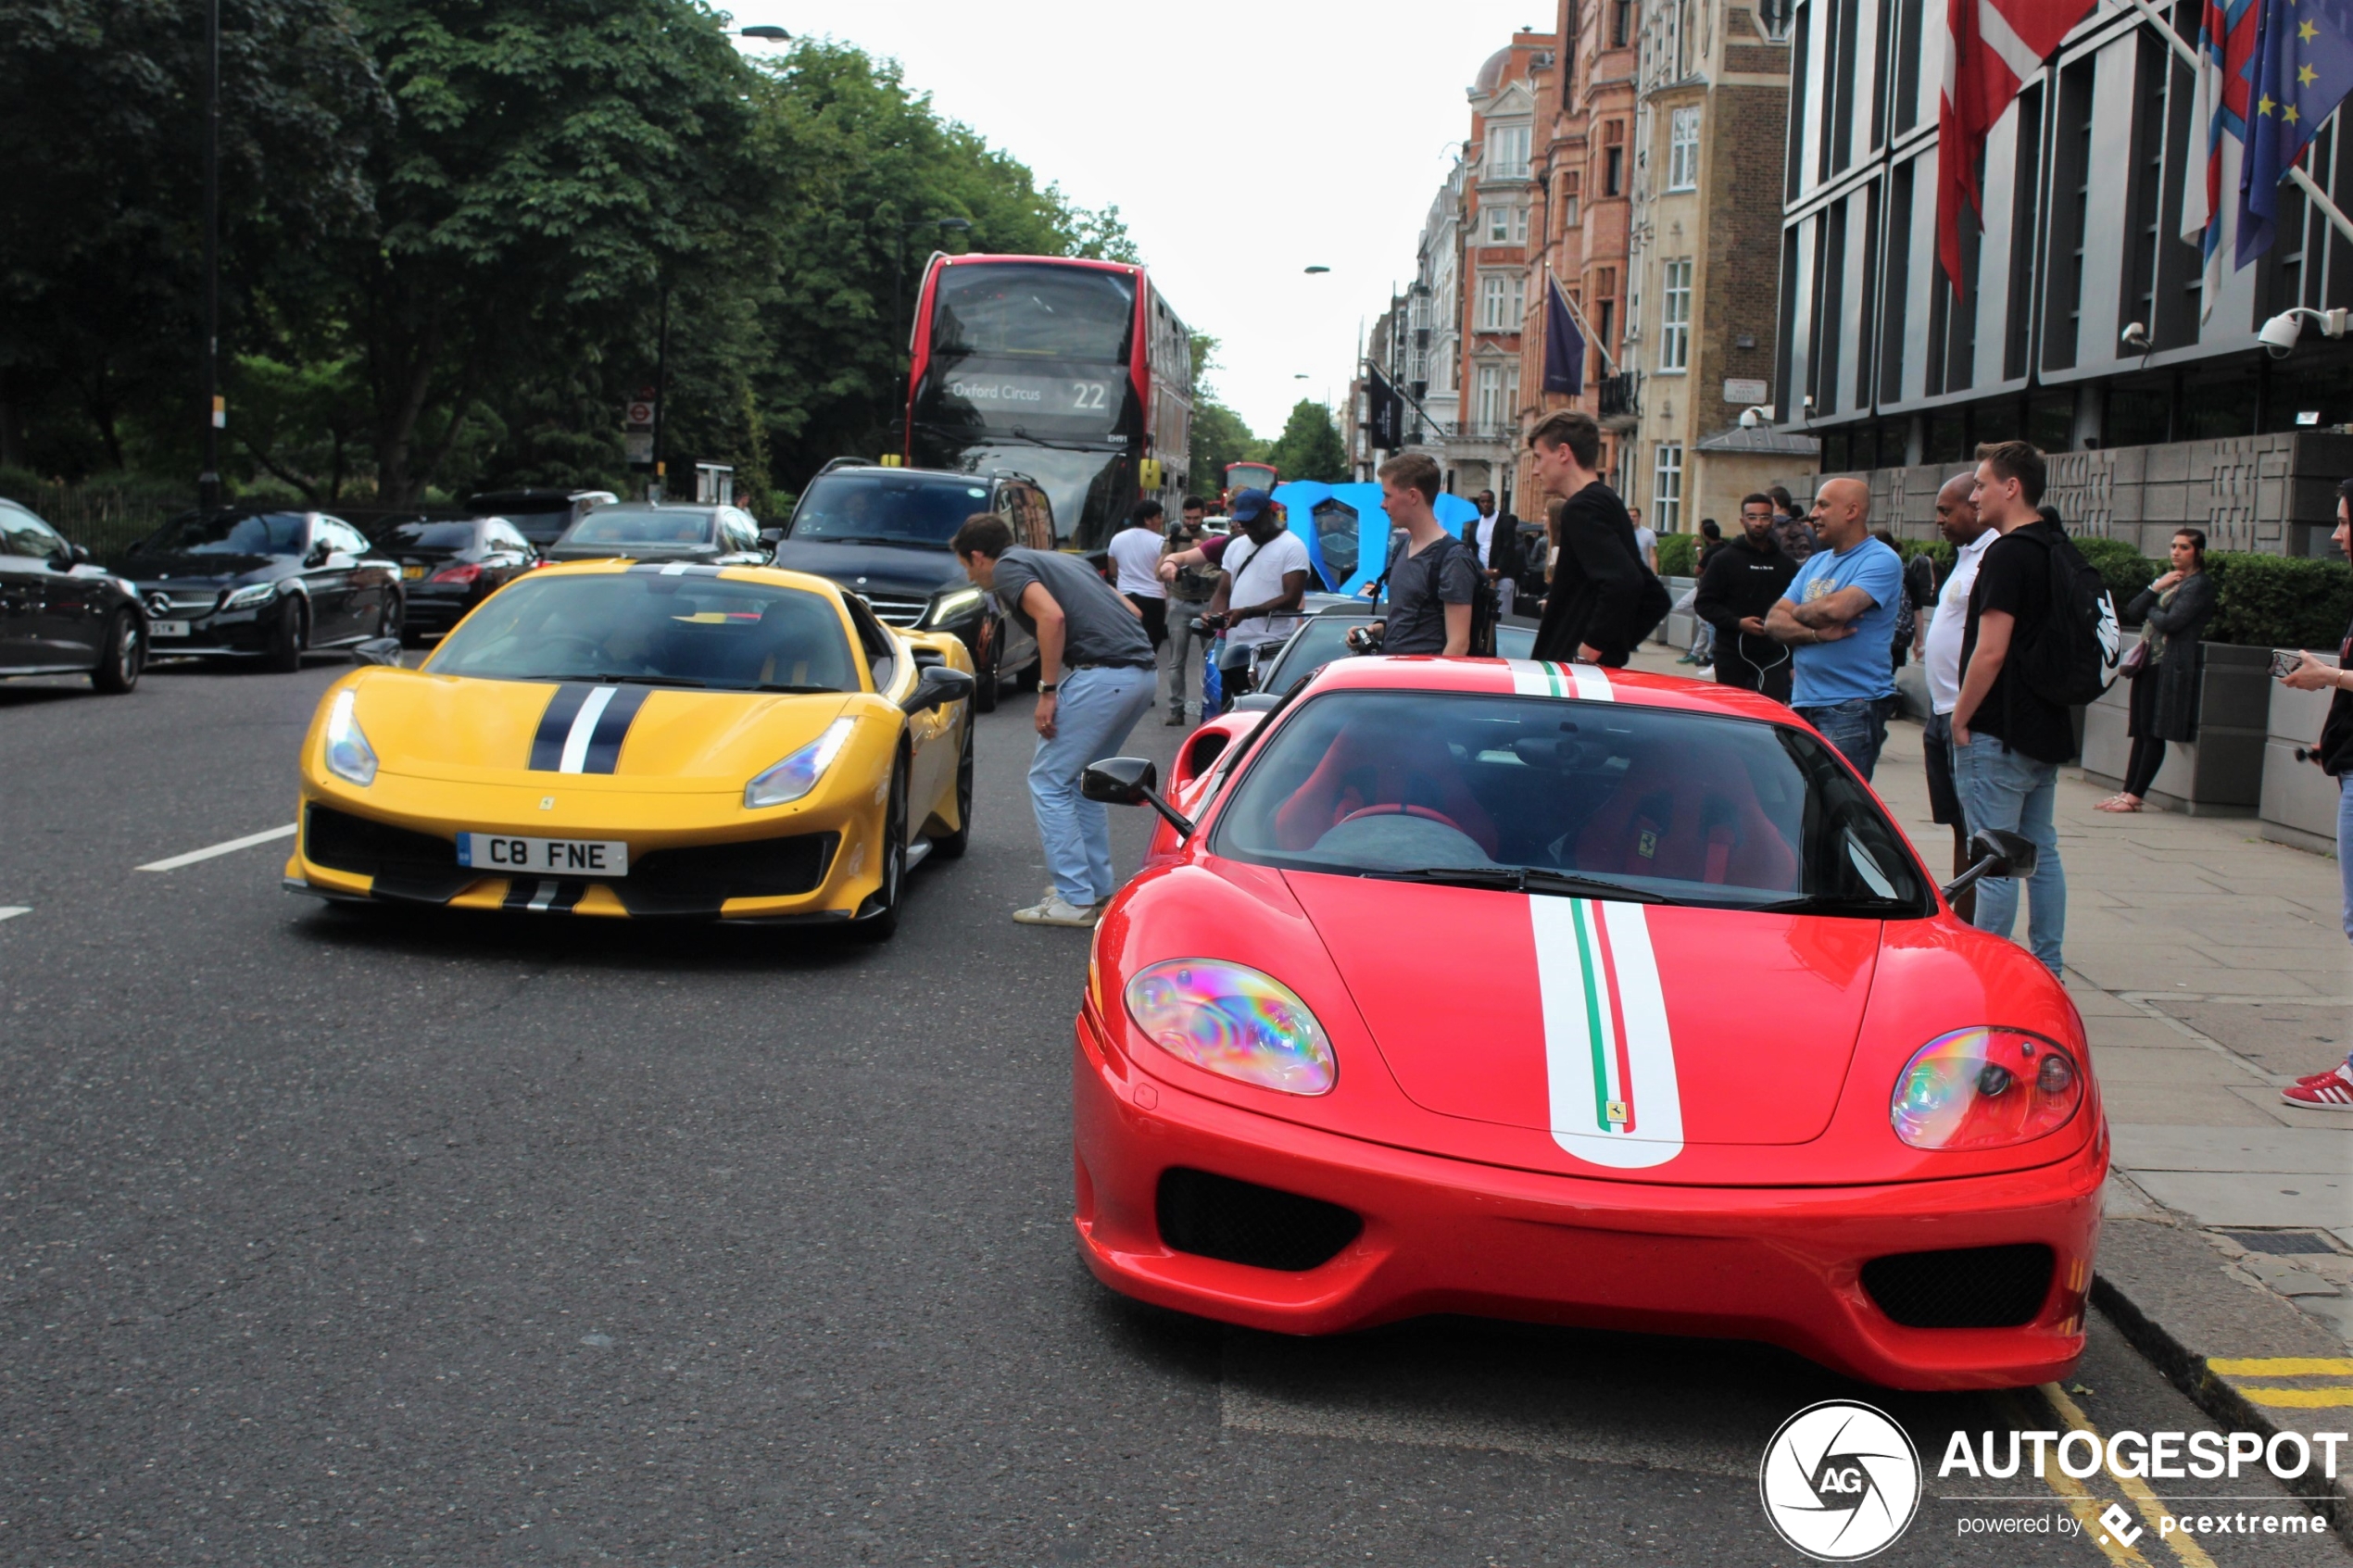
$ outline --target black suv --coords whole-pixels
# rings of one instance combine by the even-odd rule
[[[968,580],[949,545],[957,529],[973,514],[991,510],[1005,516],[1018,546],[1045,550],[1062,547],[1050,500],[1036,481],[1017,474],[978,475],[835,459],[808,484],[786,527],[764,534],[775,542],[774,566],[828,578],[864,598],[881,620],[897,627],[954,633],[967,645],[980,677],[974,697],[980,711],[994,709],[1000,681],[1036,682],[1038,653],[1034,639]]]

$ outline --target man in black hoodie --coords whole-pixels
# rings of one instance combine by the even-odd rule
[[[1693,612],[1716,630],[1715,668],[1717,684],[1755,691],[1786,705],[1792,693],[1793,669],[1788,650],[1764,633],[1764,615],[1785,593],[1798,565],[1777,543],[1774,502],[1767,494],[1752,493],[1743,499],[1740,519],[1742,533],[1717,551],[1699,579]]]
[[[1577,660],[1623,667],[1639,642],[1664,619],[1669,601],[1663,585],[1642,560],[1628,508],[1599,475],[1600,431],[1592,417],[1575,410],[1559,410],[1545,417],[1529,435],[1538,485],[1561,499],[1554,525],[1552,578],[1532,653],[1537,659],[1562,662]]]

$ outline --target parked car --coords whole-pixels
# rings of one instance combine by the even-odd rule
[[[1379,618],[1384,612],[1359,597],[1344,603],[1329,604],[1307,619],[1273,654],[1260,658],[1252,671],[1251,690],[1235,697],[1232,707],[1245,710],[1272,709],[1289,692],[1330,661],[1352,654],[1346,643],[1347,633]],[[1495,657],[1510,659],[1531,659],[1536,628],[1503,622],[1495,627]]]
[[[995,511],[1006,517],[1017,545],[1044,550],[1062,546],[1049,499],[1041,487],[1025,475],[975,475],[945,470],[883,467],[837,458],[805,488],[786,528],[771,531],[775,565],[831,579],[866,600],[880,620],[898,628],[951,632],[966,644],[979,675],[975,705],[983,712],[994,709],[1001,680],[1035,684],[1038,659],[1035,640],[967,578],[949,546],[958,527],[975,512]]]
[[[376,534],[379,550],[398,561],[406,601],[405,631],[412,641],[423,633],[446,633],[491,593],[540,564],[538,552],[509,519],[495,517],[460,521],[417,520],[396,522]]]
[[[360,532],[344,520],[316,511],[258,505],[189,511],[130,549],[121,563],[122,574],[132,579],[148,615],[149,657],[196,655],[252,659],[283,672],[298,669],[303,652],[348,647],[400,633],[405,608],[397,563],[382,556]]]
[[[596,508],[617,504],[620,497],[610,491],[550,488],[527,488],[479,493],[466,497],[463,506],[475,517],[504,517],[537,548],[549,545]]]
[[[627,503],[597,508],[540,552],[548,563],[626,558],[640,560],[722,565],[764,565],[768,556],[757,521],[733,506]]]
[[[13,501],[0,500],[0,676],[87,672],[96,691],[112,694],[129,693],[135,685],[145,663],[147,639],[146,619],[133,585],[94,565],[85,548],[70,545],[35,513]]]

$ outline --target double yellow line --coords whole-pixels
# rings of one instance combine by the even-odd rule
[[[2353,1358],[2291,1357],[2284,1358],[2210,1358],[2207,1364],[2210,1373],[2224,1378],[2248,1403],[2262,1407],[2314,1409],[2353,1406]],[[2243,1377],[2270,1378],[2330,1379],[2334,1381],[2296,1386],[2251,1385],[2238,1381]]]
[[[2077,1520],[2084,1537],[2119,1568],[2151,1568],[2150,1559],[2137,1549],[2152,1537],[2160,1541],[2182,1568],[2216,1568],[2211,1557],[2191,1537],[2178,1530],[2169,1536],[2161,1526],[2171,1512],[2142,1478],[2118,1474],[2110,1463],[2107,1474],[2145,1522],[2145,1533],[2130,1547],[2110,1535],[2098,1519],[2108,1500],[2062,1471],[2055,1462],[2044,1466],[2044,1479]],[[2057,1383],[2039,1386],[2042,1396],[2064,1426],[2091,1435],[2107,1453],[2106,1437]]]

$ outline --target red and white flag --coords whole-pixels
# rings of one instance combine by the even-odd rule
[[[2036,73],[2067,35],[2093,8],[2091,0],[1947,0],[1947,44],[1939,125],[1937,216],[1940,263],[1957,293],[1963,289],[1959,224],[1962,204],[1982,215],[1976,169],[1989,131],[2019,94],[2024,80]]]

